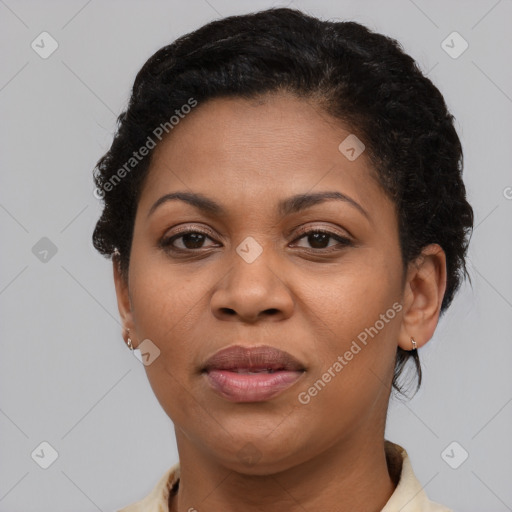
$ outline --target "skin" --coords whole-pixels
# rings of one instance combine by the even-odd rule
[[[161,354],[145,369],[155,395],[174,424],[181,467],[180,489],[171,506],[172,511],[245,511],[318,510],[342,512],[355,510],[380,511],[396,488],[387,466],[384,445],[384,429],[397,345],[411,351],[411,335],[420,347],[430,340],[437,324],[446,284],[446,257],[440,246],[432,244],[403,272],[395,206],[376,182],[365,153],[350,162],[337,147],[352,132],[308,101],[285,93],[267,95],[256,100],[214,99],[199,105],[156,147],[137,209],[127,283],[114,263],[114,278],[120,315],[135,347],[147,338],[159,348]],[[290,353],[307,368],[294,386],[269,401],[256,403],[231,403],[214,393],[199,370],[210,355],[234,343],[248,346],[271,345]],[[299,402],[298,395],[312,386],[364,330],[373,325],[396,302],[403,307],[307,405]],[[287,216],[278,215],[276,203],[294,194],[336,190],[355,200],[367,213],[367,217],[348,202],[328,200]],[[149,208],[163,195],[177,191],[202,193],[222,205],[226,213],[211,216],[180,200],[164,202],[148,217]],[[206,237],[198,242],[188,237],[175,239],[174,245],[188,252],[173,253],[158,246],[161,240],[177,233],[177,226],[206,231]],[[249,265],[235,250],[247,236],[254,238],[264,251]],[[353,242],[340,246],[335,238],[316,239],[298,232],[301,227],[326,229]],[[248,463],[241,453],[253,452],[257,461]]]

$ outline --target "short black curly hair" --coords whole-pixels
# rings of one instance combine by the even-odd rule
[[[438,243],[446,253],[447,271],[447,286],[440,313],[447,309],[467,272],[465,258],[473,227],[473,211],[466,199],[466,190],[462,179],[463,157],[461,144],[442,94],[422,73],[412,58],[404,52],[400,43],[352,21],[323,21],[294,9],[274,8],[258,12],[216,20],[158,50],[144,65],[136,77],[128,107],[119,117],[117,129],[111,148],[98,162],[94,171],[96,193],[103,198],[104,208],[93,232],[93,245],[100,253],[117,261],[123,278],[127,280],[134,221],[141,189],[151,161],[152,150],[147,151],[147,157],[134,159],[135,151],[146,146],[159,126],[166,126],[166,133],[172,129],[171,117],[186,111],[184,106],[214,98],[237,97],[251,99],[267,93],[284,91],[315,102],[319,109],[340,120],[364,142],[378,181],[397,207],[401,251],[404,268],[420,254],[423,247],[431,243]],[[421,369],[417,352],[398,348],[393,383],[396,390],[401,391],[398,378],[411,355],[418,371],[418,388],[421,382]]]

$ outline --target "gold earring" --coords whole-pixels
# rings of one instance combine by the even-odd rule
[[[411,337],[412,350],[417,350],[417,342]]]

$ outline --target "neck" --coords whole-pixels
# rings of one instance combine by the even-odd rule
[[[272,512],[276,511],[333,510],[340,512],[350,512],[354,510],[381,511],[394,491],[399,474],[389,474],[393,466],[388,467],[384,438],[372,441],[362,438],[360,443],[352,439],[331,447],[314,458],[284,470],[266,475],[250,475],[231,470],[196,449],[187,438],[177,434],[181,472],[178,494],[173,499],[170,512],[207,511],[221,510],[228,512],[243,510],[247,512],[265,511]]]

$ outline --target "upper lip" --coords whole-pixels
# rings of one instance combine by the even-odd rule
[[[238,370],[242,369],[253,370],[259,370],[266,369],[276,371],[280,370],[291,371],[304,371],[305,367],[295,358],[290,354],[274,347],[263,345],[264,346],[246,347],[239,345],[233,345],[218,351],[206,361],[203,370],[207,372],[211,370]]]

